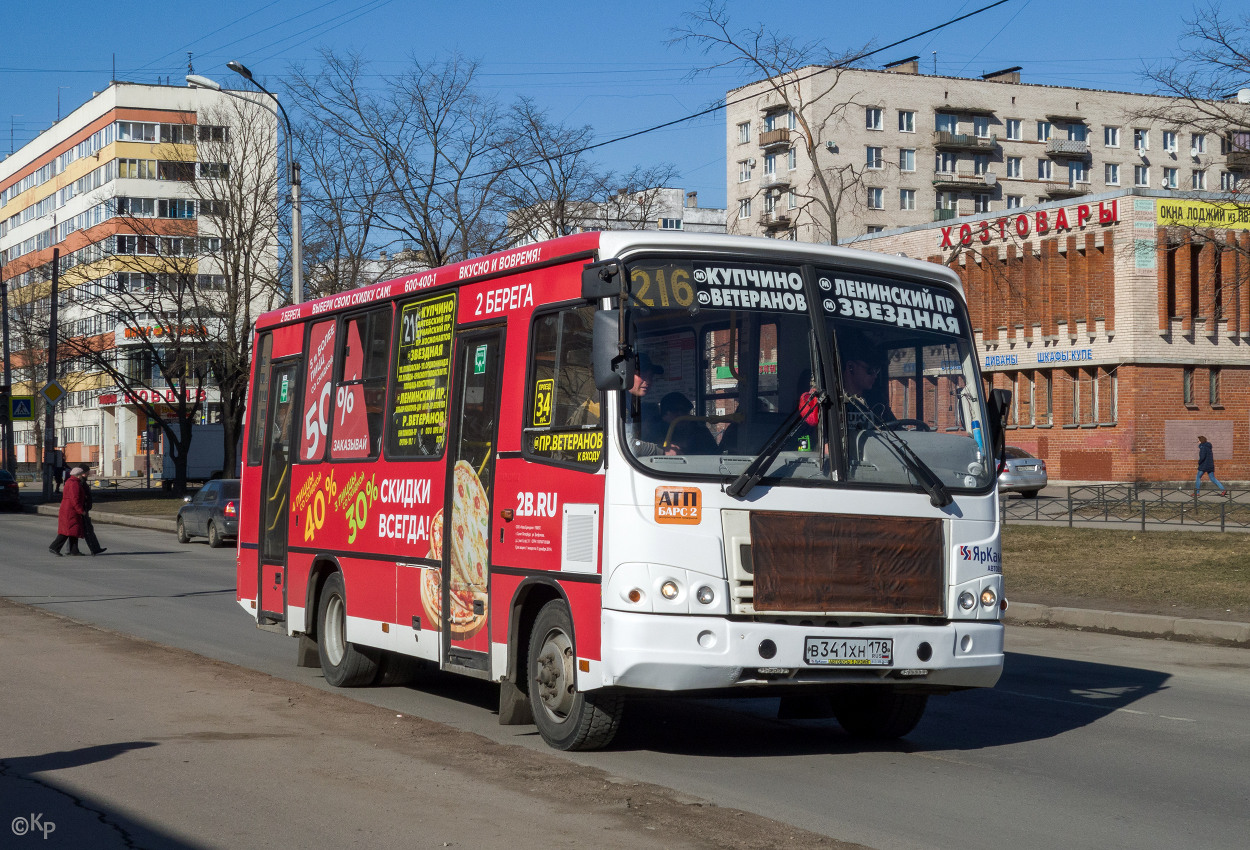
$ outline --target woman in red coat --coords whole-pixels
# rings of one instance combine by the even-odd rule
[[[49,547],[49,551],[58,556],[62,555],[60,548],[69,540],[69,556],[83,556],[79,549],[78,538],[85,535],[86,498],[80,478],[81,468],[75,466],[62,489],[62,497],[58,518],[58,535]]]

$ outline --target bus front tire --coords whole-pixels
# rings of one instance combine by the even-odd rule
[[[368,647],[357,647],[346,640],[346,605],[345,588],[341,573],[336,572],[328,576],[322,589],[318,606],[318,627],[317,642],[320,664],[327,682],[336,687],[354,687],[372,684],[379,672],[379,651]]]
[[[577,664],[573,648],[573,628],[570,615],[563,601],[550,601],[541,609],[534,623],[527,655],[528,690],[535,723],[542,738],[552,747],[561,750],[593,750],[608,746],[618,730],[624,703],[618,694],[600,691],[582,692],[576,686]]]
[[[923,716],[927,704],[928,694],[900,691],[893,686],[881,685],[849,686],[830,697],[830,703],[835,717],[844,730],[853,737],[870,740],[891,740],[900,738],[913,731]]]

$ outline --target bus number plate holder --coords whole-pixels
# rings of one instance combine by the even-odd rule
[[[831,637],[805,637],[804,660],[806,664],[813,666],[842,666],[893,667],[893,639],[878,639]]]

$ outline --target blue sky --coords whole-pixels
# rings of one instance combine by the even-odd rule
[[[700,5],[690,0],[601,3],[594,0],[496,3],[405,0],[221,0],[212,3],[64,0],[53,5],[9,1],[4,13],[6,34],[0,60],[0,154],[20,146],[54,123],[59,114],[67,114],[114,78],[139,82],[183,81],[190,50],[195,72],[241,88],[244,82],[224,67],[230,59],[241,61],[272,90],[279,86],[291,63],[316,63],[320,47],[359,50],[382,74],[401,69],[412,55],[426,61],[455,51],[481,62],[482,83],[506,102],[521,94],[532,97],[560,122],[591,125],[602,141],[702,111],[748,79],[723,71],[690,79],[691,71],[709,62],[701,54],[668,42],[686,12]],[[1073,5],[1044,0],[1011,0],[999,7],[876,56],[874,66],[919,53],[924,71],[966,77],[1020,64],[1024,82],[1149,92],[1141,70],[1172,56],[1193,4],[1158,0],[1094,0]],[[839,0],[789,0],[779,3],[729,1],[728,10],[736,28],[764,24],[782,33],[823,40],[833,52],[890,43],[989,4],[992,0],[858,3]],[[725,198],[723,111],[599,150],[604,165],[624,172],[636,164],[672,163],[680,170],[683,189],[698,190],[702,206],[723,206]]]

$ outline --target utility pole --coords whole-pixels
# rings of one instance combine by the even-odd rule
[[[56,380],[56,370],[58,325],[59,247],[53,249],[51,291],[51,319],[49,331],[48,368],[48,384]],[[55,451],[55,405],[46,401],[45,420],[43,478],[43,500],[50,501],[53,494],[53,482]]]

